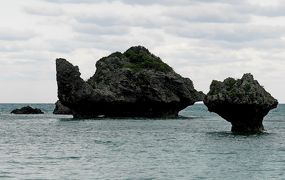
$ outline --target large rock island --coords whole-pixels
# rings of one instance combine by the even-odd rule
[[[61,103],[71,109],[75,118],[89,118],[101,116],[112,117],[177,117],[179,111],[194,103],[203,99],[204,95],[202,92],[197,92],[194,88],[191,79],[181,77],[179,74],[175,73],[171,67],[166,64],[158,57],[152,54],[145,48],[141,46],[132,47],[123,53],[117,52],[101,59],[96,64],[96,71],[93,77],[85,82],[80,76],[79,68],[73,65],[64,59],[56,59],[56,65],[58,92],[58,97]]]
[[[262,123],[263,119],[268,113],[272,109],[277,107],[278,101],[271,96],[253,77],[251,74],[244,74],[242,78],[236,80],[232,78],[227,78],[222,82],[214,80],[211,85],[209,93],[205,96],[204,103],[208,108],[210,112],[214,112],[218,114],[232,124],[232,132],[246,132],[253,133],[265,131]]]

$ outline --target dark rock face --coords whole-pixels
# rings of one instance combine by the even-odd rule
[[[59,101],[58,100],[55,104],[55,108],[53,112],[53,114],[63,114],[68,115],[72,114],[72,112],[69,108],[65,106]]]
[[[13,114],[44,114],[40,109],[29,107],[31,106],[26,106],[19,109],[16,109],[10,112]]]
[[[191,80],[183,77],[173,71],[171,67],[161,61],[161,59],[152,54],[145,47],[137,46],[129,49],[124,53],[117,52],[112,54],[97,61],[95,75],[86,81],[81,79],[78,67],[73,65],[64,59],[57,59],[56,63],[58,90],[58,98],[63,104],[72,110],[74,117],[87,118],[100,116],[127,117],[137,116],[138,117],[177,117],[179,111],[194,103],[203,99],[204,95],[202,92],[197,92],[194,88]]]
[[[215,112],[228,121],[232,123],[232,132],[261,132],[265,130],[262,123],[263,119],[268,113],[272,109],[277,107],[278,101],[271,96],[253,77],[251,74],[244,74],[242,78],[237,80],[232,78],[228,78],[221,82],[214,80],[211,85],[209,93],[205,96],[204,103],[208,108],[210,112]]]

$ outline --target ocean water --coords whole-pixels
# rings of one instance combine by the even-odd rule
[[[264,123],[267,133],[252,135],[235,135],[230,132],[231,125],[213,113],[209,113],[204,105],[198,104],[187,108],[179,114],[184,117],[173,119],[111,119],[73,120],[71,116],[53,115],[51,110],[55,107],[51,104],[32,104],[33,107],[41,108],[46,113],[42,115],[12,115],[8,113],[13,109],[24,106],[23,104],[0,104],[0,179],[112,179],[141,180],[160,179],[164,180],[173,179],[238,179],[243,180],[266,179],[285,179],[285,105],[280,105],[265,118]]]

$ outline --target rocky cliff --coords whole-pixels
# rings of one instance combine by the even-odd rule
[[[204,103],[208,108],[210,112],[215,112],[228,121],[232,123],[232,132],[262,132],[264,129],[262,122],[264,117],[267,115],[270,110],[277,107],[278,101],[271,96],[254,78],[251,74],[244,74],[242,78],[236,80],[232,78],[227,78],[222,82],[214,80],[211,85],[209,93],[205,96]]]
[[[57,114],[68,115],[72,114],[72,112],[69,108],[65,106],[58,100],[55,104],[55,108],[53,112],[53,114]]]
[[[56,64],[58,91],[58,98],[63,104],[72,110],[74,117],[83,117],[112,116],[125,117],[129,116],[148,117],[177,117],[179,111],[194,103],[203,99],[204,94],[195,90],[190,79],[181,77],[179,74],[175,73],[171,67],[166,64],[158,57],[149,52],[147,49],[141,46],[132,47],[123,53],[117,52],[101,59],[96,64],[96,72],[89,80],[85,81],[81,79],[78,67],[73,65],[64,59],[57,59]]]

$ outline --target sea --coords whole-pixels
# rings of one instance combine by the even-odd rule
[[[54,104],[0,104],[0,179],[75,179],[146,180],[159,179],[163,180],[214,179],[220,180],[224,179],[235,180],[258,180],[285,179],[285,105],[280,105],[269,113],[264,119],[265,133],[259,134],[234,134],[230,131],[231,125],[216,114],[208,112],[206,106],[199,104],[192,105],[180,112],[180,117],[175,119],[116,118],[80,119],[74,119],[68,115],[53,115],[52,112],[54,108]],[[41,109],[46,113],[41,115],[10,115],[11,110],[22,107],[27,105]]]

